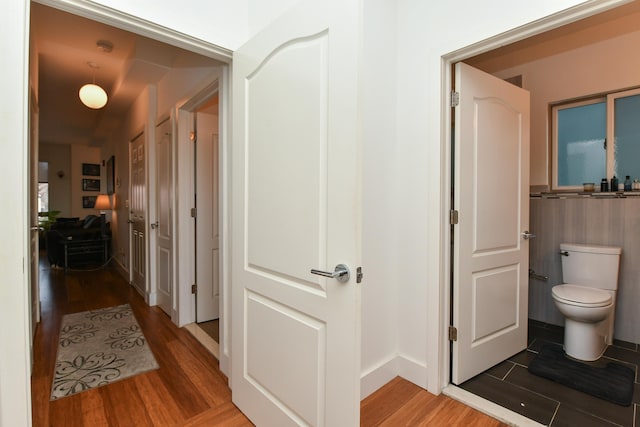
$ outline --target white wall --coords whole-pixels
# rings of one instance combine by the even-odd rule
[[[247,38],[248,31],[247,0],[199,0],[164,2],[160,3],[156,0],[94,0],[97,3],[128,14],[142,18],[146,20],[231,50],[235,49],[241,45]]]
[[[394,233],[398,220],[393,214],[395,200],[394,183],[395,178],[396,119],[395,115],[397,62],[394,54],[396,41],[396,10],[394,3],[383,0],[372,0],[364,4],[363,35],[362,91],[364,98],[362,107],[364,128],[363,133],[364,146],[363,155],[363,227],[362,258],[364,277],[362,285],[362,351],[361,370],[362,374],[361,397],[365,397],[398,375],[399,365],[402,356],[398,354],[398,318],[399,314],[398,299],[399,286],[396,277],[397,262],[392,262],[395,258],[397,243]],[[426,372],[419,378],[412,378],[417,382],[426,383]]]
[[[418,363],[427,365],[429,390],[438,394],[447,374],[438,371],[446,350],[440,336],[444,331],[444,315],[441,309],[445,298],[441,291],[447,278],[443,276],[443,236],[441,232],[445,219],[443,209],[447,189],[442,187],[443,174],[446,170],[443,160],[444,125],[442,121],[448,107],[444,105],[442,56],[580,3],[576,0],[548,0],[537,2],[513,2],[508,0],[429,2],[418,0],[400,0],[398,4],[398,39],[396,55],[398,59],[396,169],[396,203],[392,216],[399,219],[396,230],[398,245],[394,258],[397,264],[396,280],[399,285],[400,324],[405,326],[398,331],[399,351]]]
[[[548,108],[550,103],[606,92],[618,90],[640,85],[640,78],[637,72],[640,68],[640,58],[637,54],[637,47],[640,43],[640,31],[618,37],[607,39],[597,43],[518,66],[505,69],[493,74],[502,78],[522,74],[523,78],[523,87],[531,92],[531,185],[550,185],[548,178],[550,165],[548,131]]]

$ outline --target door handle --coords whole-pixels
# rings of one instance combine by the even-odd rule
[[[150,224],[150,225],[152,229],[156,229],[159,225],[158,221],[157,221],[154,223]]]
[[[332,278],[336,278],[339,282],[343,282],[343,283],[348,281],[350,277],[350,271],[348,267],[344,264],[338,264],[333,272],[329,272],[313,269],[311,271],[312,274],[320,275],[326,277]]]
[[[528,240],[536,237],[536,235],[531,233],[527,230],[526,229],[523,233],[522,231],[522,237],[526,240]]]

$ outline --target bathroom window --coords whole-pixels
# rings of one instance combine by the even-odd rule
[[[640,89],[613,93],[603,97],[552,106],[553,151],[552,190],[581,190],[583,183],[592,182],[598,187],[602,178],[610,179],[615,174],[622,183],[628,174],[632,180],[640,177]]]

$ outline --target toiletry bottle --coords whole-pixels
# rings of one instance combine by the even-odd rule
[[[637,178],[633,181],[632,185],[632,189],[633,191],[637,191],[640,190],[640,183]]]
[[[630,178],[631,177],[627,175],[624,182],[624,191],[631,191],[632,189],[632,184]]]
[[[605,178],[604,178],[601,180],[600,189],[601,192],[608,192],[609,190],[609,184],[607,179]]]
[[[613,177],[611,179],[611,183],[610,187],[612,192],[616,192],[618,189],[618,180],[614,174]]]

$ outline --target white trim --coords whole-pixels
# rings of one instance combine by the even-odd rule
[[[530,419],[494,403],[481,398],[476,395],[454,385],[450,385],[443,389],[443,394],[463,403],[468,406],[511,426],[526,427],[544,427],[544,425]]]
[[[444,178],[441,182],[441,200],[442,210],[440,215],[441,221],[440,269],[442,273],[438,287],[430,287],[429,294],[428,311],[431,315],[428,324],[428,342],[437,342],[436,346],[429,346],[427,351],[428,391],[438,394],[449,384],[450,361],[449,363],[450,345],[446,332],[451,313],[449,297],[451,289],[450,278],[450,262],[451,258],[448,217],[451,206],[449,197],[451,189],[451,154],[450,150],[451,132],[451,111],[448,100],[451,89],[451,72],[453,63],[550,30],[627,3],[630,0],[597,0],[584,3],[474,44],[451,52],[442,56],[442,68],[441,141],[441,174]],[[482,399],[487,404],[491,403]]]
[[[95,3],[84,0],[33,0],[36,2],[57,9],[61,10],[137,34],[147,37],[227,63],[231,60],[233,54],[230,50],[159,25],[129,14]]]
[[[360,397],[362,401],[371,394],[376,391],[399,375],[398,363],[398,359],[396,356],[392,356],[367,372],[361,375],[360,384]]]
[[[361,400],[365,398],[386,384],[394,378],[398,376],[411,382],[422,388],[426,389],[427,385],[426,381],[427,375],[427,371],[426,366],[416,361],[401,355],[397,355],[383,361],[377,366],[365,373],[361,374],[360,387],[360,396]]]
[[[195,323],[189,323],[184,326],[185,329],[190,332],[199,343],[208,351],[215,357],[219,360],[219,344],[211,337],[200,327]]]
[[[229,78],[228,66],[224,66],[214,80],[204,86],[182,104],[177,106],[178,146],[177,169],[180,176],[177,176],[177,217],[176,224],[178,229],[177,233],[179,261],[176,265],[176,273],[178,277],[175,293],[178,297],[176,325],[182,326],[196,321],[195,298],[191,293],[191,284],[195,282],[194,249],[194,240],[195,224],[189,213],[190,208],[193,207],[194,181],[193,170],[194,148],[189,139],[190,132],[193,131],[194,111],[201,105],[217,93],[219,97],[219,158],[220,188],[219,192],[220,244],[220,314],[220,331],[218,357],[221,371],[229,376],[230,371],[231,336],[229,327],[230,323],[230,282],[229,263],[230,257],[229,232],[230,214],[229,187],[230,183],[229,150],[230,137],[228,132]]]

